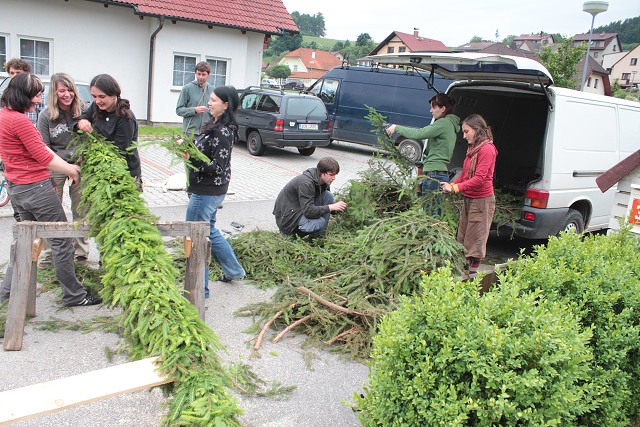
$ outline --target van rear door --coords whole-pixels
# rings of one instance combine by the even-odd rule
[[[541,64],[536,61],[527,58],[504,55],[475,53],[471,52],[447,53],[411,52],[413,53],[385,54],[370,56],[376,63],[392,65],[410,66],[435,73],[452,80],[489,81],[506,81],[532,83],[547,85],[553,84],[553,80],[548,70]]]

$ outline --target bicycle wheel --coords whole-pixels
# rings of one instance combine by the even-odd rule
[[[3,180],[0,186],[0,207],[4,206],[8,203],[9,203],[10,199],[8,191],[8,186],[5,180]]]

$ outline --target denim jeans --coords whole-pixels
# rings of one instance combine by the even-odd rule
[[[299,222],[298,228],[302,233],[314,236],[323,235],[328,225],[330,217],[330,212],[318,218],[309,219],[303,215]],[[322,191],[319,196],[314,198],[314,205],[319,206],[325,206],[334,203],[334,195],[329,191]]]
[[[193,193],[190,197],[186,212],[186,221],[206,221],[210,223],[210,233],[209,238],[211,242],[211,250],[212,256],[221,267],[223,271],[224,275],[232,279],[240,279],[244,277],[245,271],[238,261],[236,256],[231,246],[215,226],[217,210],[224,200],[225,195],[215,196],[202,195]],[[208,287],[209,270],[208,265],[205,272],[205,297],[209,296],[209,285]]]
[[[50,178],[42,181],[30,184],[10,184],[9,189],[10,196],[16,211],[19,215],[21,221],[62,222],[67,221],[62,205],[55,192]],[[56,277],[61,286],[63,296],[62,300],[65,305],[79,303],[85,298],[86,292],[82,284],[77,278],[75,273],[73,240],[68,238],[51,238],[47,240],[51,248]],[[9,266],[0,289],[0,300],[7,299],[10,295],[13,270],[12,266]]]
[[[449,174],[445,171],[429,171],[425,173],[426,178],[421,183],[421,196],[429,198],[431,200],[424,202],[424,210],[434,216],[442,216],[441,199],[441,195],[440,182],[449,182]],[[435,194],[429,192],[436,192]]]

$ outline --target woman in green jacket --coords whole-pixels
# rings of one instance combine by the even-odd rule
[[[431,106],[430,111],[434,119],[433,123],[420,129],[407,127],[391,124],[386,131],[389,137],[396,133],[405,137],[418,140],[429,139],[424,151],[423,172],[426,178],[421,184],[421,195],[425,195],[427,191],[436,191],[440,189],[440,182],[449,182],[448,165],[452,156],[456,140],[456,135],[460,130],[460,118],[452,113],[455,101],[446,94],[440,93],[429,99]]]

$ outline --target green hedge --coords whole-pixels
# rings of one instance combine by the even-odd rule
[[[403,298],[399,308],[383,319],[374,343],[369,384],[365,389],[365,395],[355,397],[362,423],[366,426],[562,426],[577,425],[578,416],[593,409],[594,384],[590,381],[592,354],[588,344],[592,336],[591,329],[581,327],[577,318],[560,303],[546,300],[540,292],[526,292],[518,282],[508,282],[480,298],[476,283],[458,282],[444,268],[432,275],[423,278],[423,295]]]
[[[593,325],[594,334],[590,344],[594,355],[593,368],[593,378],[601,390],[596,411],[581,418],[581,424],[587,426],[626,426],[639,415],[640,377],[640,240],[625,229],[609,236],[599,235],[580,236],[572,234],[550,239],[548,245],[538,247],[535,253],[513,266],[507,274],[508,280],[515,280],[527,284],[529,289],[540,289],[549,299],[561,302],[575,309],[584,328]]]

